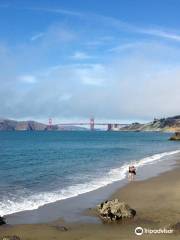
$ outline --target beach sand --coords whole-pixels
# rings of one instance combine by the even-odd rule
[[[113,240],[117,240],[121,239],[125,240],[144,239],[166,239],[180,239],[180,227],[171,234],[144,234],[140,236],[136,236],[134,232],[135,228],[138,226],[149,229],[172,228],[171,225],[180,222],[180,165],[178,160],[176,168],[160,175],[143,181],[135,181],[128,184],[114,193],[111,199],[118,198],[123,201],[124,201],[137,211],[136,217],[132,220],[119,223],[108,224],[98,223],[100,224],[74,223],[72,224],[63,222],[62,220],[47,224],[32,224],[28,225],[0,226],[0,239],[6,236],[16,235],[25,240],[45,240],[49,239],[76,240]],[[67,231],[62,226],[67,227]]]

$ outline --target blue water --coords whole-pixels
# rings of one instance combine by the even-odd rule
[[[87,131],[77,132],[30,132],[0,132],[0,174],[1,178],[0,185],[0,215],[3,215],[24,210],[34,209],[47,203],[67,198],[102,187],[114,181],[120,180],[124,178],[127,171],[128,164],[133,162],[140,166],[152,161],[157,161],[170,152],[180,149],[179,143],[168,141],[170,134],[162,133],[120,132],[93,132]]]

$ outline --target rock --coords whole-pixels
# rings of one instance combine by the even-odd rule
[[[6,240],[21,240],[20,237],[19,237],[15,235],[11,236],[5,236],[1,239]]]
[[[120,202],[119,199],[113,199],[115,200],[111,200],[103,202],[99,205],[97,207],[97,211],[99,216],[103,221],[108,222],[112,222],[127,218],[132,218],[136,215],[136,211],[135,210],[130,208],[129,205],[123,202]]]
[[[174,140],[175,141],[180,140],[180,132],[175,132],[175,134],[169,138],[171,139],[169,140]]]
[[[65,232],[68,231],[68,228],[64,226],[60,226],[58,225],[54,227],[57,229],[57,230]]]
[[[178,222],[170,226],[170,228],[176,231],[180,231],[180,222]]]
[[[0,217],[0,225],[2,225],[6,224],[6,222],[4,218],[2,217]]]

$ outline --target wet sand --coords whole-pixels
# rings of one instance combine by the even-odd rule
[[[89,240],[124,239],[122,240],[135,239],[180,239],[180,230],[176,230],[173,234],[144,234],[141,236],[136,236],[134,232],[135,228],[138,226],[149,229],[172,228],[171,225],[175,224],[180,221],[180,161],[177,161],[177,165],[175,169],[169,171],[147,180],[131,182],[122,188],[116,191],[111,198],[117,198],[128,203],[133,208],[138,212],[134,219],[127,222],[124,222],[117,224],[87,223],[67,223],[62,220],[46,224],[32,224],[8,226],[0,226],[0,237],[16,235],[25,240],[44,240],[48,239],[76,240],[85,239]]]

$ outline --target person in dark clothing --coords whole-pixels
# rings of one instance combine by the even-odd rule
[[[129,166],[129,171],[128,178],[129,180],[133,180],[135,175],[136,175],[136,170],[135,166]]]

